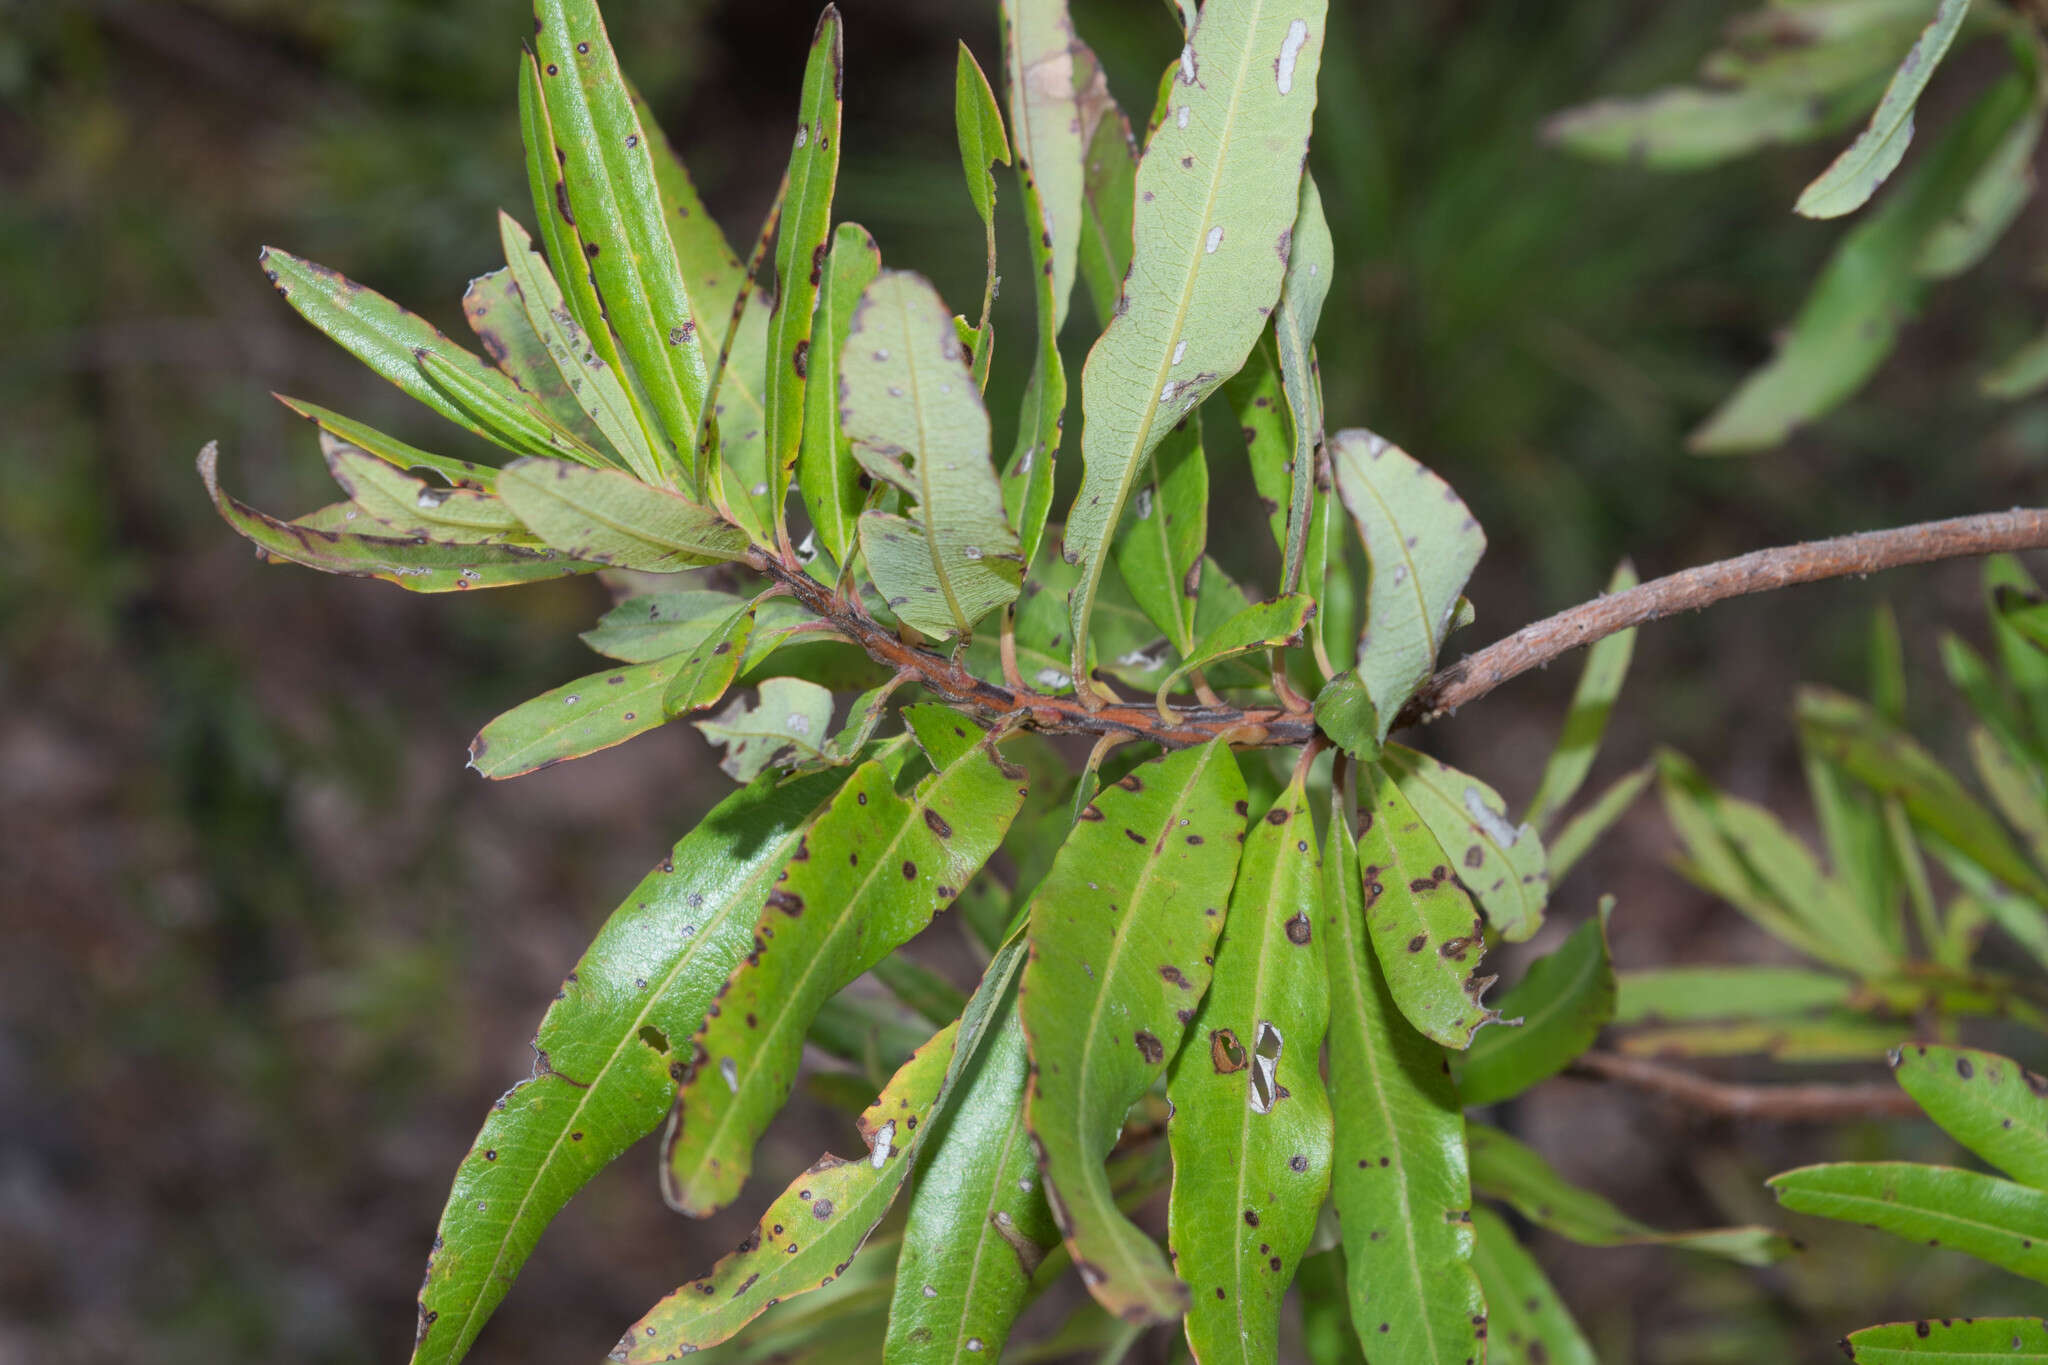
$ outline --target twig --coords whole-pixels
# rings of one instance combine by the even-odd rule
[[[1728,598],[1829,579],[1948,559],[2048,547],[2048,509],[2014,509],[1759,551],[1677,573],[1566,610],[1533,624],[1436,673],[1402,710],[1397,725],[1426,723],[1484,695],[1511,678],[1618,631],[1686,610],[1697,610]]]
[[[1914,1117],[1922,1112],[1910,1096],[1895,1086],[1883,1084],[1843,1084],[1742,1085],[1716,1081],[1652,1061],[1609,1052],[1595,1051],[1582,1054],[1566,1073],[1605,1080],[1658,1094],[1691,1108],[1722,1117],[1793,1122],[1837,1122],[1846,1120]]]

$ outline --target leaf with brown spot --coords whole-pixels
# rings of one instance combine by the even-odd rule
[[[506,467],[499,476],[498,492],[530,530],[555,549],[618,567],[662,572],[743,558],[748,550],[746,534],[711,510],[673,492],[648,485],[619,470],[584,468],[555,460],[526,459]]]
[[[2010,1058],[1977,1050],[1916,1043],[1901,1046],[1893,1056],[1892,1068],[1899,1083],[1943,1130],[1977,1155],[2025,1184],[2048,1189],[2048,1081]]]
[[[1106,786],[1095,801],[1103,820],[1077,822],[1030,903],[1032,955],[1023,978],[1021,1011],[1035,1069],[1025,1114],[1063,1236],[1093,1295],[1114,1314],[1168,1320],[1186,1310],[1188,1294],[1153,1241],[1116,1208],[1104,1164],[1129,1109],[1164,1069],[1138,1048],[1133,1035],[1142,1028],[1160,1041],[1163,1056],[1177,1052],[1187,1027],[1178,1011],[1196,1007],[1211,978],[1210,958],[1239,859],[1245,781],[1227,747],[1219,742],[1166,755],[1136,769],[1137,781]],[[1162,972],[1169,967],[1187,984],[1175,986]],[[1200,845],[1170,835],[1201,833]]]
[[[1476,1029],[1499,1016],[1478,999],[1494,979],[1478,975],[1478,963],[1485,950],[1483,924],[1472,899],[1460,883],[1453,862],[1391,774],[1371,764],[1360,794],[1359,862],[1366,927],[1389,988],[1403,1015],[1428,1037],[1450,1048],[1467,1048]]]
[[[1472,1261],[1488,1307],[1487,1365],[1598,1365],[1590,1345],[1534,1257],[1518,1243],[1506,1220],[1489,1208],[1474,1209],[1475,1250]]]
[[[858,1120],[868,1152],[850,1161],[828,1155],[794,1179],[770,1205],[741,1249],[722,1258],[704,1277],[677,1288],[630,1328],[610,1358],[631,1365],[665,1360],[724,1342],[773,1304],[814,1290],[840,1276],[900,1192],[953,1059],[957,1025],[947,1025],[905,1064]]]
[[[1544,848],[1535,828],[1526,822],[1518,826],[1507,819],[1505,802],[1492,787],[1426,754],[1392,743],[1384,746],[1380,760],[1446,852],[1454,855],[1454,870],[1502,938],[1509,942],[1527,942],[1543,924],[1549,884]]]

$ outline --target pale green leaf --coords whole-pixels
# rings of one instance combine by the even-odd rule
[[[1334,246],[1314,178],[1304,171],[1300,181],[1298,210],[1289,239],[1283,287],[1272,323],[1278,366],[1291,417],[1293,439],[1286,470],[1290,492],[1281,586],[1288,593],[1305,586],[1312,595],[1321,595],[1322,559],[1311,555],[1310,536],[1319,451],[1324,443],[1324,413],[1319,372],[1315,361],[1314,338],[1334,270]]]
[[[1768,1183],[1786,1209],[1873,1227],[1922,1245],[1931,1241],[2030,1279],[2048,1283],[2048,1193],[1974,1171],[1908,1162],[1851,1162],[1802,1167],[1773,1176]]]
[[[693,723],[706,740],[725,749],[719,767],[736,781],[747,782],[768,767],[789,768],[821,757],[832,717],[833,701],[831,691],[800,678],[780,677],[763,681],[755,704],[737,698],[718,716]]]
[[[1617,979],[1616,1021],[1621,1023],[1680,1022],[1786,1016],[1848,1003],[1855,984],[1843,976],[1803,968],[1760,966],[1673,967],[1621,972]]]
[[[857,541],[857,519],[866,494],[860,485],[861,467],[854,458],[840,418],[839,385],[841,359],[859,297],[880,271],[880,254],[871,235],[857,224],[841,223],[833,235],[818,293],[811,346],[807,352],[808,378],[805,391],[805,423],[797,475],[816,536],[835,564],[844,567]]]
[[[444,487],[429,484],[323,431],[321,435],[322,454],[335,481],[366,517],[382,526],[373,532],[449,544],[487,544],[523,541],[533,544],[519,520],[499,498],[476,490]]]
[[[1505,802],[1490,786],[1429,756],[1397,744],[1387,744],[1379,759],[1447,854],[1452,857],[1455,873],[1502,938],[1509,942],[1526,942],[1542,925],[1548,897],[1548,871],[1542,842],[1532,824],[1515,825],[1507,819]]]
[[[1655,775],[1654,765],[1645,764],[1620,777],[1576,815],[1565,822],[1550,841],[1548,847],[1549,878],[1553,885],[1561,881],[1630,807]]]
[[[710,510],[667,490],[650,486],[621,471],[588,469],[559,461],[539,459],[518,460],[501,472],[497,490],[525,525],[550,546],[583,559],[615,567],[667,572],[696,565],[742,559],[749,549],[745,533]]]
[[[2048,1320],[2031,1317],[1981,1318],[1944,1318],[1934,1321],[1903,1322],[1870,1327],[1851,1333],[1841,1344],[1855,1365],[1983,1365],[1987,1362],[2048,1361]]]
[[[494,467],[426,452],[354,420],[305,400],[274,394],[290,411],[312,423],[320,432],[375,456],[401,471],[425,471],[440,475],[452,485],[489,491],[494,487],[498,470]]]
[[[1614,704],[1628,671],[1636,631],[1632,628],[1606,636],[1590,646],[1560,737],[1547,762],[1525,818],[1539,829],[1547,827],[1579,791],[1591,769]],[[1639,580],[1631,562],[1625,560],[1617,567],[1604,592],[1610,596],[1636,586]]]
[[[1207,542],[1209,479],[1199,409],[1189,412],[1161,442],[1154,453],[1149,479],[1137,488],[1126,530],[1113,547],[1116,568],[1131,596],[1179,654],[1186,656],[1195,648],[1195,615],[1200,589],[1200,566]]]
[[[1156,698],[1163,708],[1165,697],[1182,678],[1245,654],[1299,643],[1304,630],[1315,615],[1315,603],[1306,593],[1296,593],[1249,605],[1206,632],[1160,684]]]
[[[1977,1050],[1918,1043],[1900,1048],[1891,1061],[1898,1082],[1945,1132],[1983,1159],[2023,1183],[2039,1189],[2048,1188],[2048,1080],[2007,1057]]]
[[[1487,1360],[1490,1365],[1598,1365],[1592,1348],[1533,1256],[1519,1244],[1505,1219],[1487,1207],[1473,1210],[1475,1241],[1473,1264],[1487,1304]]]

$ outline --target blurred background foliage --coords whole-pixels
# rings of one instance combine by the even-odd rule
[[[493,264],[497,205],[528,218],[514,111],[513,54],[530,18],[507,0],[8,0],[0,26],[0,758],[0,1361],[393,1360],[411,1340],[413,1294],[448,1176],[488,1102],[527,1071],[526,1038],[575,952],[623,891],[726,785],[687,726],[500,788],[462,772],[462,746],[481,721],[583,668],[574,636],[604,605],[596,583],[567,582],[455,603],[258,567],[206,506],[190,457],[219,436],[238,492],[282,511],[326,500],[311,437],[267,392],[297,392],[439,450],[459,445],[283,308],[253,265],[266,241],[330,264],[458,330],[462,282]],[[1788,211],[1831,143],[1680,177],[1586,164],[1542,147],[1537,125],[1560,107],[1681,79],[1737,7],[1728,0],[1579,0],[1551,5],[1383,0],[1335,4],[1314,160],[1340,250],[1320,351],[1333,421],[1371,424],[1446,475],[1492,533],[1467,648],[1595,591],[1623,553],[1649,575],[1770,543],[2040,500],[2048,402],[1998,406],[1975,395],[1976,365],[2039,330],[2046,214],[2024,215],[1988,266],[1937,292],[1873,386],[1785,449],[1740,462],[1685,456],[1681,437],[1761,359],[1837,235]],[[1841,1331],[1905,1311],[2041,1311],[2039,1293],[1963,1261],[1804,1221],[1812,1252],[1768,1273],[1538,1242],[1608,1360],[1824,1360]],[[1602,766],[1619,773],[1664,741],[1691,752],[1715,782],[1806,821],[1788,701],[1798,679],[1855,686],[1872,584],[1737,604],[1647,633]],[[979,288],[979,238],[952,146],[950,83],[956,36],[993,64],[993,6],[977,0],[848,0],[845,213],[960,306]],[[734,239],[750,238],[781,167],[813,11],[809,0],[611,0],[613,35]],[[1670,1227],[1771,1216],[1761,1177],[1800,1160],[1946,1153],[1932,1127],[1739,1130],[1569,1081],[1518,1102],[1506,1123],[1640,1216]],[[482,1360],[596,1359],[628,1319],[738,1236],[667,1214],[630,1158],[570,1207],[479,1348]],[[1769,954],[1752,929],[1667,870],[1670,835],[1646,805],[1575,876],[1561,911],[1613,890],[1621,966]],[[1520,799],[1532,788],[1572,680],[1568,670],[1522,682],[1430,736],[1445,755]],[[1077,22],[1138,112],[1178,42],[1158,0],[1074,0]],[[1933,679],[1936,628],[1981,636],[1975,568],[1964,564],[1890,579],[1917,681]],[[1028,362],[1027,291],[1012,288],[997,312],[998,449]],[[770,1189],[851,1126],[799,1105],[757,1179]],[[1977,87],[1986,53],[1957,50],[1927,94],[1931,119]],[[1951,696],[1931,683],[1913,692],[1915,728],[1953,758]],[[1003,243],[1013,277],[1024,261],[1013,182],[1002,181]],[[1256,572],[1263,536],[1214,535],[1231,567]]]

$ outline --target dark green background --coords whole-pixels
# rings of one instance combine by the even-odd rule
[[[530,20],[514,0],[141,0],[35,5],[0,3],[0,1360],[397,1361],[411,1340],[413,1295],[448,1176],[488,1102],[526,1072],[529,1030],[602,914],[727,785],[685,727],[501,787],[463,772],[463,744],[489,716],[588,667],[574,636],[604,605],[588,581],[456,601],[259,565],[205,505],[191,456],[217,437],[231,489],[291,514],[330,499],[309,432],[267,396],[273,388],[328,404],[431,446],[454,448],[446,429],[298,322],[254,268],[260,243],[313,256],[459,329],[462,282],[495,266],[497,205],[529,218],[514,112],[513,56]],[[1974,397],[1974,375],[2046,314],[2039,215],[2024,218],[1987,268],[1943,289],[1866,395],[1782,452],[1711,463],[1681,453],[1681,435],[1762,357],[1840,228],[1793,219],[1788,205],[1830,152],[1806,148],[1680,179],[1571,162],[1540,145],[1535,125],[1560,106],[1681,76],[1733,5],[1579,0],[1543,4],[1336,0],[1314,159],[1341,255],[1320,347],[1332,424],[1370,424],[1440,470],[1474,505],[1493,538],[1467,648],[1594,591],[1624,552],[1648,575],[1773,542],[2040,499],[2048,406],[1997,407]],[[1881,587],[1907,622],[1922,730],[1951,752],[1954,710],[1928,677],[1936,628],[1979,634],[1972,569],[1955,566],[1733,606],[1649,633],[1601,776],[1674,742],[1735,790],[1786,806],[1798,789],[1786,704],[1799,679],[1855,683],[1861,626]],[[1834,1336],[1885,1315],[2041,1307],[2038,1294],[1950,1258],[1807,1222],[1815,1253],[1763,1275],[1646,1254],[1539,1246],[1612,1360],[1830,1360]],[[996,67],[992,0],[849,0],[843,210],[963,308],[979,290],[979,241],[949,124],[955,37]],[[812,10],[792,0],[611,0],[612,34],[735,239],[750,239],[785,154]],[[1761,1176],[1833,1152],[1952,1153],[1922,1128],[1896,1137],[1714,1126],[1567,1082],[1520,1106],[1522,1131],[1638,1214],[1676,1225],[1764,1213]],[[633,1316],[736,1239],[736,1225],[690,1226],[660,1207],[647,1155],[635,1152],[561,1219],[479,1347],[479,1361],[596,1360]],[[1557,897],[1565,927],[1612,889],[1623,964],[1759,952],[1749,932],[1662,867],[1669,840],[1648,806]],[[1530,791],[1571,682],[1562,667],[1507,688],[1433,735],[1442,752],[1518,797]],[[1159,0],[1074,0],[1127,105],[1141,108],[1178,39]],[[993,406],[1005,450],[1028,352],[1028,290],[1003,299]],[[778,1129],[758,1187],[852,1137],[850,1124],[804,1107]],[[1230,472],[1219,472],[1218,550],[1247,575],[1267,566]],[[1964,50],[1936,78],[1922,120],[1940,119],[1989,67]],[[1001,180],[1007,269],[1024,270],[1012,180]]]

